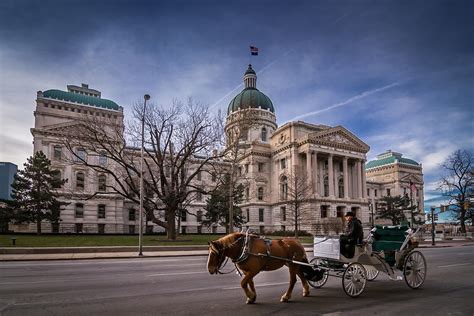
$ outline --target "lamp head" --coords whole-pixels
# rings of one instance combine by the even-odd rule
[[[146,94],[145,93],[144,98],[146,101],[150,99],[151,98],[150,95]]]

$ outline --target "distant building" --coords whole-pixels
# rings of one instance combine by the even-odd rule
[[[15,174],[17,173],[17,165],[14,164],[9,162],[0,162],[0,199],[7,200],[11,200],[11,195],[12,191],[11,184],[13,183]]]
[[[366,164],[365,169],[367,180],[367,195],[369,200],[370,212],[374,213],[381,205],[380,199],[386,196],[407,196],[412,204],[417,206],[418,210],[423,217],[424,215],[424,187],[422,165],[412,159],[404,158],[402,154],[389,150],[379,155],[376,160],[371,161]]]

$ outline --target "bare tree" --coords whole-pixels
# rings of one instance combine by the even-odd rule
[[[287,206],[292,215],[290,218],[294,225],[295,237],[298,237],[298,231],[301,226],[301,222],[304,217],[308,215],[309,211],[309,204],[311,196],[312,191],[312,187],[308,180],[307,176],[301,172],[296,172],[295,174],[287,176],[286,182],[285,184],[285,180],[282,184],[281,192],[283,200],[286,200]],[[286,183],[287,183],[287,187],[285,188]]]
[[[107,176],[107,193],[116,194],[139,205],[140,187],[140,151],[136,145],[141,143],[141,126],[143,118],[144,130],[144,170],[143,179],[145,191],[143,204],[146,215],[152,222],[166,229],[168,239],[176,240],[176,218],[197,195],[208,194],[211,189],[203,186],[195,179],[202,173],[214,173],[219,160],[213,151],[222,139],[219,119],[211,114],[206,107],[197,105],[190,99],[186,105],[176,101],[168,108],[150,105],[145,112],[142,103],[134,106],[132,119],[125,130],[120,123],[103,117],[85,116],[78,130],[66,135],[63,141],[75,161]],[[86,149],[89,157],[85,158],[76,151],[80,147]],[[94,154],[99,159],[93,159]]]
[[[439,190],[443,191],[444,195],[450,197],[451,201],[448,204],[453,205],[450,209],[456,213],[461,226],[461,232],[464,233],[466,232],[465,222],[467,213],[469,209],[470,198],[473,194],[474,174],[474,163],[472,153],[466,150],[457,150],[451,154],[441,166],[447,174],[443,177],[442,177],[439,183]]]
[[[229,210],[228,223],[229,231],[232,232],[234,227],[233,218],[234,196],[237,186],[245,180],[237,172],[239,163],[249,152],[251,147],[251,143],[249,140],[249,131],[258,126],[259,126],[259,122],[258,109],[246,108],[248,109],[241,109],[228,116],[226,127],[226,140],[225,149],[223,153],[225,160],[228,164],[225,168],[228,175],[229,183],[228,193],[229,195]]]

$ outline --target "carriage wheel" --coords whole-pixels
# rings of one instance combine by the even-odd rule
[[[408,286],[413,289],[419,288],[424,282],[426,277],[427,269],[426,261],[424,256],[421,252],[417,251],[412,251],[406,258],[404,264],[403,272],[405,281]]]
[[[328,279],[329,275],[329,271],[327,269],[324,273],[323,277],[321,280],[317,281],[312,281],[308,280],[309,285],[314,288],[319,288],[323,287],[326,283]],[[316,258],[315,258],[311,260],[310,263],[315,264],[321,265],[321,266],[325,267],[324,261]]]
[[[358,297],[364,290],[367,282],[366,271],[363,265],[359,263],[351,263],[345,270],[343,274],[342,281],[343,288],[346,294],[351,297],[354,298]]]
[[[372,281],[376,279],[379,274],[379,270],[376,269],[372,266],[364,266],[364,267],[366,270],[366,276],[368,281]]]

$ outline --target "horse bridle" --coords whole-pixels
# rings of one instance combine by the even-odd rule
[[[210,252],[215,254],[218,258],[218,261],[217,274],[227,274],[231,273],[236,269],[234,269],[229,272],[225,272],[225,273],[220,271],[226,264],[229,258],[228,257],[226,261],[225,258],[225,250],[230,248],[244,238],[240,237],[237,239],[228,246],[227,247],[223,247],[219,250],[212,241],[209,244]]]

